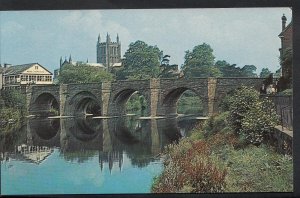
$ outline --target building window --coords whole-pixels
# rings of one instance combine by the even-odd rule
[[[38,70],[38,66],[35,66],[35,69]]]
[[[44,80],[49,82],[52,81],[52,77],[50,76],[44,76],[47,78]]]

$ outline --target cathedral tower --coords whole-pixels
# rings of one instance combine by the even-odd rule
[[[115,63],[120,63],[121,61],[121,45],[118,34],[117,37],[116,42],[112,42],[110,38],[110,36],[107,32],[106,40],[105,42],[101,42],[101,38],[99,33],[97,44],[96,46],[97,50],[97,63],[100,63],[104,65],[109,72],[112,67],[113,67]]]

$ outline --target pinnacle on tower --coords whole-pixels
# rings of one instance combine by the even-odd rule
[[[108,43],[111,41],[110,37],[107,31],[107,38],[106,39]]]
[[[119,37],[117,33],[117,43],[119,43]]]
[[[63,62],[62,57],[62,55],[60,58],[60,68],[62,65],[62,60]]]
[[[72,63],[72,58],[70,53],[69,59],[69,63]]]
[[[98,39],[98,43],[102,42],[101,41],[100,33],[99,32]]]

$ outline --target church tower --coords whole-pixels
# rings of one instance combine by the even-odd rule
[[[106,40],[105,42],[101,42],[101,38],[99,33],[97,43],[96,47],[97,49],[97,63],[101,63],[102,64],[106,67],[107,71],[110,71],[112,67],[113,67],[115,63],[121,63],[121,45],[118,34],[117,37],[116,42],[112,42],[109,34],[107,32]]]

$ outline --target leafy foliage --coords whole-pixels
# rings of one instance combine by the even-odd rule
[[[271,73],[271,71],[267,68],[262,68],[260,75],[260,78],[267,78]]]
[[[1,131],[5,132],[6,131],[10,128],[14,127],[15,126],[10,126],[11,124],[10,123],[11,121],[15,123],[19,124],[26,111],[26,99],[25,95],[21,94],[20,90],[12,89],[4,89],[6,90],[1,90],[0,99],[0,123]]]
[[[164,57],[162,59],[160,67],[160,75],[159,73],[158,77],[163,78],[178,78],[179,76],[178,65],[170,65],[169,62],[170,55],[164,55]]]
[[[233,95],[229,97],[228,101],[229,111],[229,121],[236,133],[240,135],[243,139],[247,140],[247,142],[255,144],[260,144],[266,134],[270,132],[271,128],[275,126],[278,118],[275,111],[274,106],[270,101],[261,99],[259,97],[259,93],[252,88],[243,86],[237,90]]]
[[[135,93],[129,98],[126,104],[126,112],[131,113],[136,113],[142,115],[140,116],[145,116],[143,115],[146,110],[146,108],[148,108],[146,104],[146,101],[143,95],[139,94],[140,93]]]
[[[223,192],[225,186],[225,182],[226,170],[222,167],[216,166],[216,165],[211,157],[210,146],[205,141],[199,140],[201,141],[192,142],[188,140],[183,140],[177,145],[173,144],[168,147],[167,158],[164,163],[165,167],[164,171],[161,176],[156,179],[155,183],[152,187],[152,192],[159,193],[181,192],[190,193],[202,192],[203,193],[219,192]]]
[[[212,116],[207,120],[205,122],[203,128],[204,134],[205,136],[209,136],[214,134],[222,132],[225,128],[225,131],[227,126],[228,128],[228,124],[229,124],[227,120],[229,113],[230,112],[225,112],[218,115]]]
[[[24,94],[22,94],[20,90],[12,89],[4,89],[6,90],[2,90],[1,93],[2,105],[3,105],[3,101],[5,107],[9,107],[21,109],[25,110],[26,106],[26,98]]]
[[[194,47],[192,51],[188,51],[184,52],[186,53],[184,58],[185,60],[183,68],[184,76],[188,78],[191,77],[218,77],[223,76],[221,72],[218,68],[214,66],[214,60],[215,58],[213,54],[213,50],[210,46],[209,44],[203,43],[202,45],[198,45]]]
[[[240,68],[238,68],[237,69],[236,64],[230,65],[232,64],[230,64],[224,60],[220,61],[220,60],[215,63],[215,67],[216,67],[221,71],[223,75],[221,76],[226,77],[236,77],[240,76]]]
[[[125,53],[124,57],[126,57],[122,60],[124,67],[124,68],[117,72],[118,79],[128,79],[132,80],[143,79],[147,79],[154,78],[158,76],[160,72],[160,62],[162,58],[162,53],[157,46],[151,46],[142,41],[139,40],[135,42],[130,44],[128,49]]]
[[[245,65],[245,66],[241,68],[236,66],[236,64],[230,64],[224,60],[220,61],[220,60],[215,63],[215,67],[217,67],[221,72],[223,77],[257,77],[256,72],[255,74],[256,68],[254,65]]]
[[[257,77],[256,73],[255,72],[257,68],[253,65],[246,65],[242,68],[241,69],[241,76],[239,77]]]
[[[68,84],[69,83],[90,83],[95,82],[112,81],[115,77],[110,73],[106,71],[101,68],[90,66],[83,63],[81,64],[74,65],[70,64],[65,64],[62,68],[59,76],[58,79],[60,83]]]
[[[198,114],[202,112],[203,111],[202,100],[193,92],[189,90],[186,90],[179,99],[177,105],[177,112],[181,114]]]
[[[242,120],[242,127],[240,132],[241,132],[250,143],[255,144],[259,144],[265,139],[267,134],[271,132],[273,128],[277,123],[278,120],[274,105],[271,101],[265,99],[259,101],[252,107],[246,112],[245,116]]]

